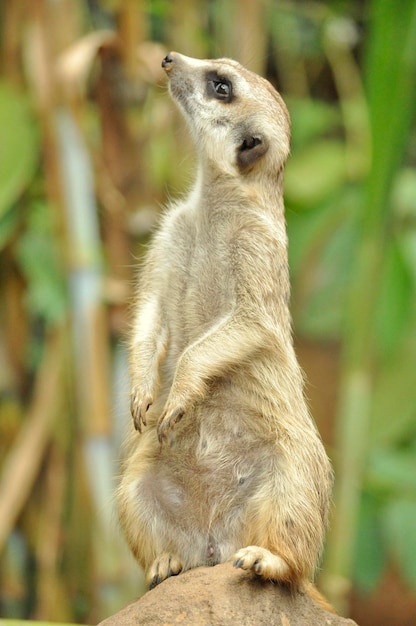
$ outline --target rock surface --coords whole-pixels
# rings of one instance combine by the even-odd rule
[[[353,626],[355,622],[335,615],[324,610],[305,594],[291,592],[285,588],[267,581],[262,581],[251,574],[234,568],[230,563],[209,567],[201,567],[168,579],[136,601],[130,604],[113,616],[102,621],[99,626],[201,626],[326,626]]]

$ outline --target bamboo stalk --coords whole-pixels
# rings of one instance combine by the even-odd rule
[[[60,328],[50,335],[47,340],[43,357],[37,376],[32,403],[25,421],[12,448],[5,461],[0,489],[0,553],[4,546],[5,542],[28,498],[39,471],[44,454],[52,433],[53,423],[59,409],[62,396],[62,386],[61,381],[65,352],[63,344],[64,330]]]
[[[2,19],[3,23],[1,43],[1,50],[3,59],[3,63],[1,69],[4,76],[15,84],[20,86],[22,82],[22,78],[20,68],[20,25],[24,15],[25,5],[24,0],[16,0],[13,2],[3,2],[4,6],[2,9]]]
[[[198,58],[205,56],[205,48],[203,34],[203,30],[206,25],[207,19],[207,3],[193,0],[176,0],[171,7],[171,24],[169,28],[171,35],[169,38],[169,45],[176,50],[186,52],[187,55]],[[186,42],[186,50],[184,50],[184,42]]]
[[[359,68],[353,54],[355,32],[351,24],[344,24],[335,18],[327,25],[326,32],[323,38],[323,46],[332,71],[338,95],[346,137],[346,158],[347,174],[350,180],[362,180],[368,176],[371,160],[371,147],[370,124],[367,102]],[[341,37],[337,31],[341,30]]]
[[[257,73],[264,74],[266,63],[266,53],[267,39],[264,32],[265,24],[265,0],[258,2],[254,2],[251,0],[241,0],[235,3],[234,9],[236,17],[236,27],[234,30],[235,44],[235,57],[245,66]]]
[[[296,20],[293,14],[297,11],[293,3],[281,2],[278,3],[268,2],[266,19],[270,25],[270,33],[274,46],[280,84],[282,93],[287,95],[305,98],[310,97],[310,72],[306,70],[305,63],[305,59],[302,53],[302,37],[299,22],[299,13]],[[288,14],[293,18],[290,21],[291,27],[287,28]],[[286,42],[290,40],[290,46]]]
[[[37,603],[35,615],[36,619],[47,619],[51,621],[70,621],[73,616],[69,599],[66,590],[64,580],[59,571],[59,559],[61,552],[62,524],[63,520],[64,497],[67,474],[65,466],[66,460],[60,445],[55,440],[48,455],[44,490],[41,496],[35,539],[38,570],[37,568],[36,587]]]
[[[137,79],[138,71],[138,64],[137,51],[139,44],[148,38],[145,4],[144,0],[123,0],[119,10],[119,25],[118,30],[122,46],[124,64],[123,64],[128,78],[132,80]]]

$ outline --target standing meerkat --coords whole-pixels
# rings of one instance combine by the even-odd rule
[[[290,292],[283,196],[283,169],[289,152],[290,122],[285,103],[269,82],[229,59],[197,60],[172,52],[161,62],[169,78],[171,96],[184,115],[197,148],[198,168],[195,183],[187,199],[171,203],[150,246],[138,288],[131,345],[132,413],[136,431],[132,430],[127,458],[117,496],[120,521],[132,551],[145,571],[150,587],[187,569],[233,560],[236,566],[264,578],[300,586],[313,576],[323,544],[333,479],[329,461],[304,399],[302,374],[294,353],[288,304]]]

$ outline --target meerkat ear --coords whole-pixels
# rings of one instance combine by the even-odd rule
[[[247,135],[237,149],[237,163],[240,169],[245,169],[250,166],[251,166],[267,152],[269,146],[267,141],[262,136]]]

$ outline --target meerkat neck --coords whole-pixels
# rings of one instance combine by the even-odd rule
[[[259,206],[265,211],[270,212],[276,219],[284,221],[283,172],[278,172],[275,178],[261,177],[257,174],[252,176],[248,175],[243,178],[232,171],[224,171],[212,164],[208,168],[202,159],[200,160],[194,184],[189,197],[191,201],[195,198],[204,198],[204,206],[210,206],[213,210],[226,202],[228,198],[233,198],[234,203],[237,199],[244,204],[250,203]]]

